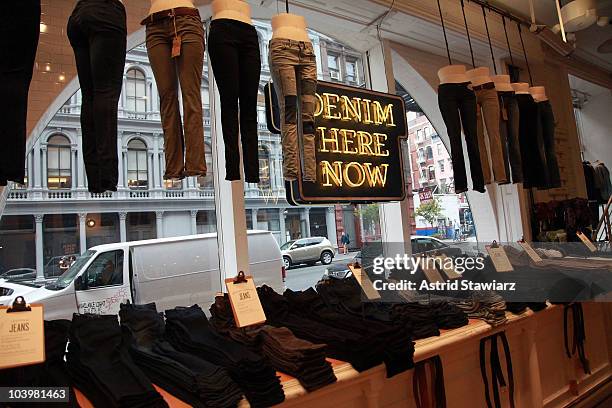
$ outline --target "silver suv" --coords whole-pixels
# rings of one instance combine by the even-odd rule
[[[294,265],[303,263],[310,264],[314,264],[318,261],[325,265],[331,264],[335,254],[335,248],[327,238],[323,237],[312,237],[289,241],[280,247],[283,258],[284,267],[287,269]]]

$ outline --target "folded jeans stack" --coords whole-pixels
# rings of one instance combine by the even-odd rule
[[[296,378],[305,389],[310,392],[336,381],[331,365],[325,358],[326,344],[314,344],[306,340],[299,339],[286,327],[274,327],[267,325],[261,325],[249,328],[237,328],[234,321],[229,300],[226,296],[218,296],[210,309],[212,317],[210,321],[220,331],[234,339],[248,346],[255,346],[255,351],[266,356],[276,370],[290,375]]]
[[[356,333],[362,333],[367,336],[364,340],[369,344],[372,350],[379,350],[387,369],[387,377],[391,377],[414,367],[413,357],[414,353],[414,344],[408,331],[404,328],[385,323],[354,316],[344,313],[339,313],[327,306],[324,300],[313,288],[303,291],[296,291],[286,290],[284,296],[288,301],[291,308],[297,313],[311,318],[319,322],[329,324]]]
[[[69,373],[74,383],[96,407],[155,408],[168,408],[167,404],[151,383],[144,373],[136,366],[129,353],[129,336],[123,336],[121,328],[115,315],[74,314],[69,334],[69,343],[66,358]]]
[[[230,377],[228,372],[223,368],[189,354],[180,352],[175,349],[164,339],[165,331],[164,318],[157,312],[154,302],[146,305],[122,304],[120,312],[121,324],[129,329],[134,340],[131,345],[130,352],[135,362],[154,383],[194,407],[224,408],[235,407],[242,398],[242,393],[239,387]]]
[[[173,346],[180,351],[186,352],[223,367],[228,371],[231,377],[243,390],[251,406],[256,407],[267,407],[284,402],[284,393],[279,378],[273,368],[266,362],[264,358],[252,352],[244,346],[218,334],[209,323],[202,309],[198,305],[189,307],[177,307],[166,311],[166,337]]]

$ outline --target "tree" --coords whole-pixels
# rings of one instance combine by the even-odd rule
[[[442,208],[438,199],[434,197],[434,199],[427,202],[421,203],[419,207],[416,210],[414,215],[422,217],[433,227],[438,218],[442,213]]]

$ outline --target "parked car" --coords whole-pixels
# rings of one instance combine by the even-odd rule
[[[36,279],[36,270],[31,268],[16,268],[7,271],[1,274],[0,275],[0,279],[5,279],[6,281],[17,282],[32,281]]]
[[[460,248],[452,247],[447,244],[439,239],[434,237],[426,236],[411,236],[412,253],[415,255],[421,254],[429,252],[433,252],[437,251],[442,252],[448,256],[454,256],[459,255],[463,252]]]
[[[331,242],[326,237],[312,237],[289,241],[281,246],[281,251],[284,266],[287,270],[292,266],[300,264],[314,264],[320,260],[323,265],[328,265],[332,262],[335,255],[335,249]]]
[[[62,276],[40,288],[25,282],[21,283],[0,281],[0,305],[10,305],[17,296],[23,296],[28,303],[43,303],[46,320],[70,319],[74,313],[117,314],[121,303],[128,301],[137,304],[156,302],[158,310],[164,310],[178,306],[186,306],[196,304],[207,305],[222,288],[223,278],[218,260],[218,245],[216,232],[198,235],[109,244],[92,247],[76,260]],[[267,284],[281,293],[284,289],[282,260],[279,246],[270,231],[248,231],[250,275],[254,277],[255,285]]]

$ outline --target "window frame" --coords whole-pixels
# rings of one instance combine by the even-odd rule
[[[68,190],[72,189],[73,182],[72,178],[72,145],[70,139],[65,135],[60,133],[56,133],[48,137],[46,149],[47,161],[46,175],[47,181],[47,188],[51,190]],[[58,179],[57,187],[51,184],[50,179],[55,172],[51,172],[50,161],[51,163],[50,156],[56,152],[57,152],[57,159],[58,167],[53,169],[58,173],[54,176]],[[67,150],[68,154],[68,168],[62,168],[62,150]],[[67,177],[68,181],[65,186],[60,186],[59,180],[63,177]],[[60,144],[51,140],[55,138],[57,139],[61,138],[66,142]],[[63,172],[67,172],[67,176],[62,175]]]
[[[139,138],[133,138],[128,141],[126,146],[127,150],[126,166],[127,180],[127,185],[130,190],[145,190],[149,189],[149,172],[148,151],[148,147],[146,143],[143,139]],[[141,182],[140,175],[142,173],[146,174],[145,185],[131,185],[130,173],[134,173],[132,172],[136,172],[136,182]],[[144,152],[146,166],[144,170],[139,169],[139,154]],[[135,171],[130,168],[131,161],[130,156],[130,152],[136,152],[135,157],[136,167]],[[137,142],[143,143],[144,147],[130,147],[130,144],[134,143]]]

